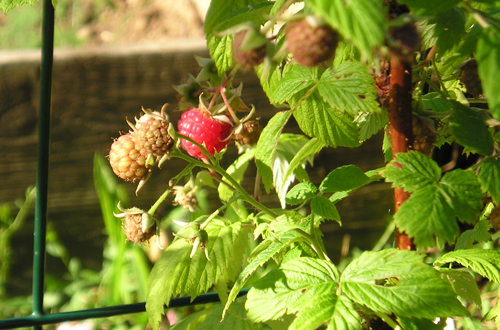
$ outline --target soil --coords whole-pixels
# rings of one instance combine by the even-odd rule
[[[84,9],[87,15],[86,22],[78,31],[77,36],[81,39],[86,40],[88,44],[160,42],[175,39],[204,38],[203,26],[205,15],[209,4],[209,0],[150,0],[146,1],[136,0],[112,0],[112,5],[104,7],[102,11],[97,13],[94,4],[84,2]]]

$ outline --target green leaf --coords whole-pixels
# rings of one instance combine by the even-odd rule
[[[398,153],[396,160],[389,164],[385,170],[381,172],[384,177],[396,187],[401,188],[413,193],[406,202],[402,204],[399,210],[395,215],[395,221],[398,228],[407,232],[409,236],[414,238],[415,244],[421,248],[434,246],[434,235],[445,242],[452,243],[458,232],[458,226],[455,218],[458,217],[462,221],[471,223],[477,220],[481,206],[482,194],[475,175],[472,171],[456,170],[446,173],[439,182],[440,170],[433,161],[417,152]],[[397,163],[401,164],[402,168],[395,165]]]
[[[283,263],[279,269],[273,270],[255,284],[248,294],[246,305],[249,318],[256,322],[275,320],[287,314],[298,314],[288,329],[298,329],[302,330],[315,329],[323,324],[328,324],[331,329],[361,329],[360,318],[351,302],[344,297],[335,295],[339,273],[332,263],[324,260],[302,257]]]
[[[297,107],[293,113],[300,127],[305,134],[311,137],[316,137],[321,141],[326,144],[333,147],[341,146],[354,147],[359,145],[359,133],[351,115],[334,109],[324,102],[316,89],[306,99],[302,100],[306,92],[302,91],[295,95],[291,104],[292,108]]]
[[[476,249],[466,249],[464,250],[460,250],[449,252],[434,262],[434,265],[439,267],[445,264],[455,262],[471,269],[481,275],[497,283],[500,283],[500,252],[496,250]]]
[[[207,39],[207,46],[209,50],[211,58],[215,60],[219,75],[221,75],[235,64],[232,53],[232,36],[215,37],[214,32],[215,27],[225,19],[228,13],[231,13],[239,9],[263,2],[260,0],[233,0],[229,1],[225,0],[212,0],[208,9],[205,21],[204,31]]]
[[[500,75],[500,36],[491,27],[483,30],[482,35],[478,42],[476,57],[478,64],[478,72],[481,79],[484,94],[488,101],[490,111],[497,120],[500,120],[500,93],[498,93],[498,78]]]
[[[378,46],[383,45],[385,36],[385,14],[382,1],[378,0],[350,0],[346,1],[342,0],[311,0],[307,2],[313,9],[316,14],[323,17],[330,25],[341,33],[345,39],[349,40],[359,49],[363,59],[373,59],[373,48]]]
[[[305,143],[299,151],[295,153],[295,155],[291,161],[287,170],[283,178],[285,182],[299,166],[304,166],[306,162],[312,163],[312,160],[314,156],[323,149],[326,145],[317,138],[312,138]]]
[[[214,32],[220,32],[239,24],[248,22],[252,23],[256,26],[262,25],[267,21],[267,17],[269,14],[273,5],[273,2],[263,2],[253,5],[245,6],[234,11],[222,19],[222,21],[214,27]]]
[[[224,277],[231,263],[235,262],[232,257],[235,244],[240,237],[241,223],[237,222],[227,226],[221,221],[214,220],[207,226],[208,242],[206,247],[210,261],[206,258],[205,254],[200,248],[191,259],[190,255],[193,247],[186,239],[178,237],[167,248],[160,259],[154,266],[149,277],[148,288],[148,295],[146,303],[146,307],[151,326],[157,330],[164,310],[164,304],[168,304],[171,297],[189,295],[193,299],[200,294],[208,291],[220,278]]]
[[[428,330],[443,330],[446,325],[446,319],[441,319],[440,323],[435,324],[434,321],[436,320],[422,319],[399,317],[398,315],[397,320],[402,329],[407,330],[419,330],[423,329]]]
[[[431,0],[400,0],[399,3],[408,5],[414,12],[415,14],[424,16],[427,15],[432,15],[446,11],[450,9],[460,2],[460,0],[443,0],[438,2]]]
[[[481,163],[480,173],[479,171],[478,179],[481,185],[482,190],[487,193],[491,196],[495,204],[500,204],[500,160],[490,157],[486,157]]]
[[[376,252],[365,252],[347,266],[342,275],[340,281],[343,293],[347,295],[350,299],[375,311],[390,314],[394,313],[398,316],[431,319],[444,316],[465,316],[470,314],[457,299],[451,287],[442,279],[437,271],[423,262],[424,256],[413,251],[389,249]]]
[[[317,189],[315,185],[308,181],[297,184],[289,191],[286,196],[286,202],[290,205],[296,205],[305,202],[310,199],[314,197],[317,191]]]
[[[7,12],[16,7],[21,6],[25,4],[29,4],[31,5],[37,1],[38,0],[0,0],[0,10],[3,10],[4,14],[7,14]]]
[[[290,163],[295,156],[309,140],[306,136],[299,134],[294,134],[286,133],[280,135],[273,162],[273,183],[277,194],[281,204],[282,208],[286,208],[286,195],[291,184],[295,179],[296,176],[299,181],[309,180],[308,174],[305,170],[305,162],[308,160],[311,165],[313,158],[306,159],[300,166],[295,167],[293,174],[285,178],[285,176],[289,171]]]
[[[369,179],[365,174],[360,168],[354,165],[347,165],[335,169],[327,175],[320,185],[319,190],[323,193],[331,193],[339,191],[347,191],[355,189],[367,184],[371,181]]]
[[[391,161],[391,163],[387,165],[386,169],[381,172],[382,176],[386,178],[386,181],[393,183],[393,187],[406,189],[404,190],[408,192],[413,192],[420,188],[431,185],[436,185],[441,176],[441,170],[437,164],[427,156],[415,151],[405,153],[398,153],[395,160]]]
[[[469,271],[460,270],[454,269],[437,269],[441,274],[443,279],[448,281],[451,286],[457,295],[463,298],[475,303],[480,307],[482,303],[481,299],[481,295],[475,279]]]
[[[318,69],[313,68],[309,68],[297,65],[293,65],[289,71],[285,73],[283,77],[280,81],[279,88],[275,88],[269,98],[272,103],[281,104],[279,103],[289,102],[295,94],[314,85],[317,80]]]
[[[236,298],[241,289],[243,288],[250,277],[257,269],[261,267],[285,248],[297,240],[298,234],[292,233],[283,234],[280,240],[272,241],[267,239],[262,241],[252,252],[249,258],[249,262],[237,278],[236,281],[229,294],[228,299],[223,312],[223,317],[231,304]]]
[[[453,111],[450,122],[451,134],[456,138],[458,143],[470,150],[477,153],[487,156],[491,155],[493,151],[493,139],[491,133],[488,129],[478,113],[456,101],[450,101],[453,108]]]
[[[468,249],[472,248],[475,241],[480,243],[485,242],[491,240],[491,235],[489,231],[491,224],[489,220],[481,220],[475,225],[474,229],[467,230],[463,232],[457,240],[457,242],[455,246],[455,250]]]
[[[382,109],[379,113],[373,112],[375,113],[361,113],[356,117],[355,121],[358,128],[360,132],[360,137],[359,137],[361,141],[366,141],[372,136],[377,133],[385,127],[389,120],[386,109]]]
[[[441,13],[427,21],[421,36],[424,49],[429,48],[436,45],[438,55],[442,55],[447,51],[453,49],[455,45],[457,45],[465,34],[465,25],[466,21],[464,13],[459,9],[455,7]]]
[[[269,193],[273,183],[273,163],[278,142],[279,137],[285,125],[290,117],[291,113],[289,110],[285,112],[279,112],[274,115],[263,130],[262,129],[261,135],[257,144],[255,155],[257,167],[262,178],[266,192]]]
[[[228,167],[227,173],[231,175],[233,179],[240,183],[242,182],[245,173],[247,169],[251,159],[253,159],[255,153],[255,149],[249,149],[237,159],[235,160],[233,164]],[[233,194],[233,190],[229,189],[227,185],[223,184],[219,184],[218,188],[219,198],[223,201],[227,201]],[[225,183],[227,181],[224,179]]]
[[[312,199],[311,204],[311,212],[324,218],[328,220],[334,220],[340,223],[340,216],[338,212],[334,203],[327,198],[323,196],[317,196]]]
[[[452,243],[459,232],[459,228],[455,217],[455,213],[448,201],[447,197],[442,190],[430,186],[418,190],[410,196],[410,198],[401,205],[398,211],[395,215],[395,222],[397,227],[401,230],[407,232],[410,237],[414,238],[414,243],[420,248],[430,247],[435,245],[435,236],[444,242]]]
[[[378,96],[373,76],[369,75],[366,68],[358,62],[345,62],[336,67],[326,69],[322,75],[318,85],[318,89],[319,93],[328,104],[335,109],[346,111],[354,116],[361,112],[380,112],[379,102],[377,100]]]
[[[474,223],[477,219],[482,206],[482,200],[483,195],[476,177],[475,172],[457,169],[446,173],[441,180],[439,185],[450,199],[452,203],[456,216],[463,222]]]

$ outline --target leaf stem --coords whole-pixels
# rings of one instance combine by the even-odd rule
[[[401,328],[398,324],[387,315],[386,314],[374,311],[375,314],[386,323],[391,327],[396,330],[400,330]]]

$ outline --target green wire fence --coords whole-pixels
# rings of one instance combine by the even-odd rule
[[[11,329],[31,326],[34,330],[41,329],[43,325],[87,319],[108,317],[127,314],[145,312],[145,303],[138,303],[77,311],[49,314],[45,314],[43,309],[44,295],[45,260],[47,219],[47,203],[49,176],[50,115],[53,59],[55,11],[51,0],[43,0],[43,8],[41,62],[38,137],[37,175],[34,230],[33,275],[32,289],[33,301],[32,314],[27,317],[15,318],[0,320],[0,329]],[[219,296],[215,293],[207,293],[199,296],[192,301],[190,297],[175,298],[170,301],[169,308],[181,307],[215,302],[219,302]],[[247,290],[242,290],[238,296],[246,295]]]

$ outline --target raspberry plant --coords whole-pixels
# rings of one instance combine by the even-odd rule
[[[202,70],[177,88],[180,109],[185,111],[179,124],[160,125],[161,134],[145,120],[151,136],[160,135],[167,145],[162,163],[173,157],[187,161],[186,169],[172,178],[166,191],[148,211],[141,211],[142,223],[134,223],[134,234],[149,235],[156,222],[152,219],[159,205],[175,192],[175,202],[194,211],[196,188],[217,187],[222,207],[183,226],[152,270],[146,307],[151,325],[156,330],[170,298],[189,294],[192,298],[215,288],[223,304],[206,308],[177,323],[172,329],[212,328],[217,329],[379,329],[381,324],[394,329],[443,329],[447,320],[467,329],[500,326],[500,305],[496,305],[500,280],[500,253],[497,248],[498,210],[500,202],[500,160],[498,156],[500,93],[497,81],[500,74],[500,3],[492,0],[397,1],[367,0],[307,0],[301,10],[288,10],[293,1],[213,0],[206,16],[205,31],[211,59],[197,59]],[[395,201],[395,247],[364,252],[341,265],[335,265],[324,249],[320,225],[326,221],[342,222],[335,204],[357,189],[380,179],[393,184]],[[322,148],[357,147],[380,131],[385,131],[384,151],[388,165],[365,172],[352,164],[336,168],[315,185],[309,178],[305,168]],[[238,70],[253,67],[271,104],[276,105],[276,112],[260,131],[259,110],[246,106],[244,90],[231,84]],[[129,165],[120,167],[116,175],[132,181],[150,172],[158,159],[133,158],[146,148],[135,129],[125,142],[110,152],[110,163],[121,164],[114,155],[121,152],[144,172],[128,175]],[[465,169],[442,168],[432,159],[433,149],[448,144],[460,145],[466,155],[475,155],[477,162]],[[255,162],[258,172],[255,192],[248,192],[241,185],[250,162]],[[239,145],[240,156],[228,169],[222,168],[219,161],[233,141]],[[260,201],[260,185],[266,193],[276,193],[282,208],[271,208]],[[292,116],[304,134],[282,133]],[[236,299],[240,290],[252,282],[247,297]]]
[[[174,296],[189,295],[193,298],[210,290],[216,290],[222,303],[196,312],[175,325],[172,329],[383,329],[442,329],[450,322],[463,329],[500,328],[500,307],[497,303],[500,278],[499,226],[500,192],[499,126],[500,114],[500,3],[496,0],[301,0],[212,0],[204,23],[210,59],[196,58],[202,69],[185,84],[174,87],[179,93],[177,109],[185,111],[177,127],[168,120],[166,106],[159,112],[146,110],[126,134],[113,141],[108,158],[115,175],[126,181],[138,181],[138,192],[156,166],[160,168],[173,157],[187,161],[186,169],[169,180],[166,190],[147,211],[132,207],[117,215],[130,242],[143,243],[162,226],[154,217],[159,206],[174,194],[173,203],[196,212],[196,191],[202,187],[216,188],[222,205],[212,213],[183,224],[151,272],[146,307],[152,328],[158,330],[164,308]],[[391,183],[394,189],[394,247],[362,252],[339,265],[333,263],[323,247],[321,224],[328,221],[342,222],[335,204],[357,189],[379,180]],[[382,130],[386,136],[382,147],[387,163],[384,167],[364,172],[353,164],[336,168],[317,183],[312,183],[305,168],[323,148],[357,147]],[[242,86],[232,86],[236,71],[254,69],[269,100],[278,110],[260,130],[259,109],[246,105]],[[478,160],[464,169],[438,165],[433,158],[433,150],[451,143]],[[250,162],[254,162],[258,171],[254,192],[249,192],[241,185]],[[241,154],[227,170],[220,165],[226,147],[236,143]],[[261,185],[267,194],[274,192],[282,207],[273,209],[260,200]],[[282,133],[292,116],[304,134]],[[0,1],[0,9],[6,11],[31,0]],[[246,297],[236,298],[243,287],[251,287]]]

